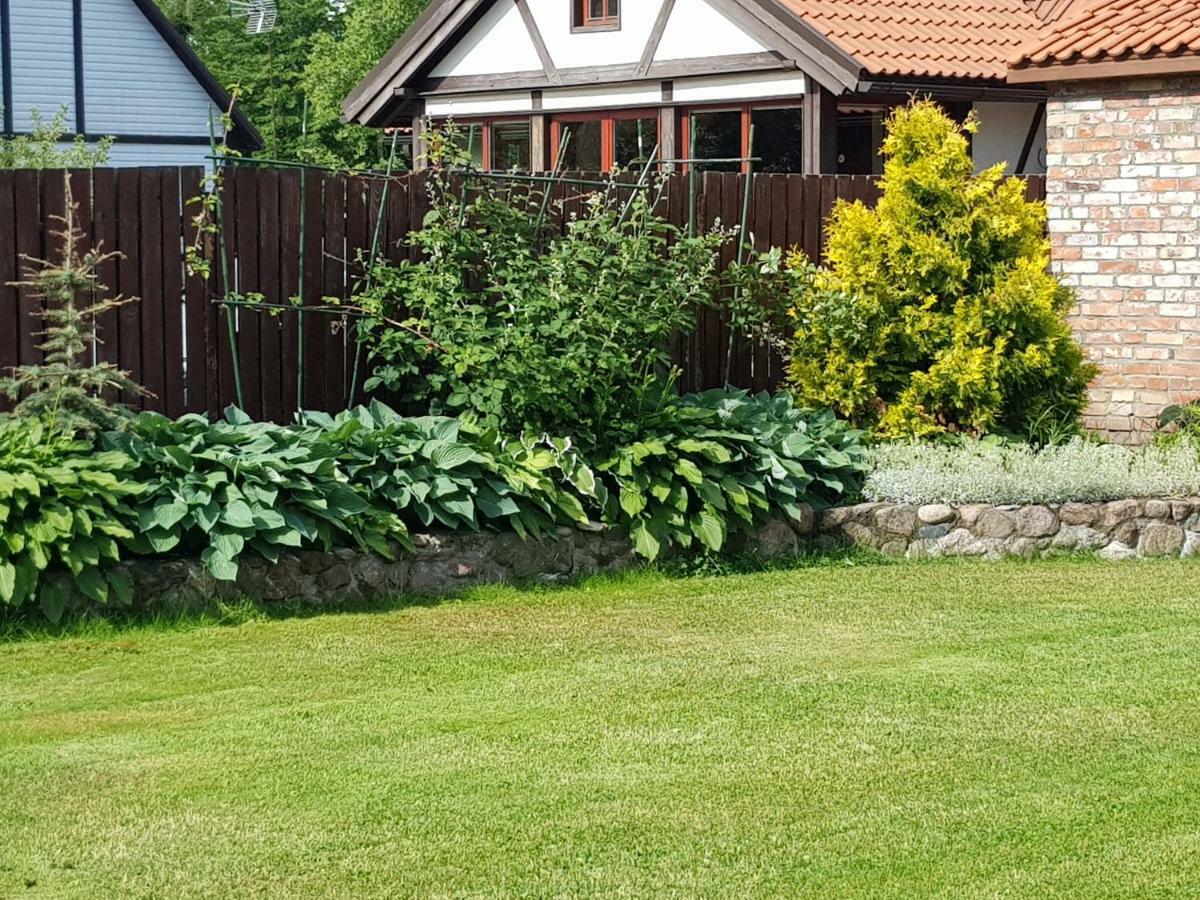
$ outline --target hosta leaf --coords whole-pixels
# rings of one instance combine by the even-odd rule
[[[7,604],[11,604],[14,600],[16,587],[17,571],[15,566],[11,563],[4,561],[0,561],[0,602]]]
[[[221,522],[234,528],[249,529],[254,527],[253,513],[250,507],[244,500],[239,499],[231,502],[226,506],[220,517]]]
[[[89,566],[82,569],[75,577],[74,583],[77,590],[85,597],[99,603],[107,602],[109,586],[108,582],[98,568],[94,566]]]
[[[476,455],[473,449],[463,444],[445,443],[436,443],[436,447],[428,454],[431,462],[441,470],[452,470],[476,460]]]
[[[620,505],[625,514],[632,518],[640,514],[646,508],[646,500],[644,495],[638,490],[632,486],[626,483],[621,485],[620,496]]]
[[[105,573],[105,577],[112,590],[113,597],[118,605],[125,607],[130,606],[134,599],[134,583],[128,572],[122,568],[110,568]]]
[[[702,483],[705,480],[703,474],[697,465],[689,459],[684,458],[677,461],[675,467],[675,472],[687,481],[694,485]]]
[[[236,581],[238,573],[238,565],[236,561],[219,553],[215,548],[209,547],[204,550],[201,556],[201,560],[207,570],[215,579],[223,581]]]
[[[174,498],[163,498],[151,506],[142,508],[139,513],[139,526],[143,531],[154,528],[160,528],[166,530],[172,529],[176,525],[188,514],[188,506],[183,502]]]
[[[691,523],[692,532],[703,545],[713,552],[719,552],[724,544],[726,536],[726,529],[723,519],[711,509],[706,509],[693,516]]]
[[[647,522],[642,521],[635,524],[630,533],[633,539],[635,552],[652,563],[661,554],[661,541],[651,531]]]

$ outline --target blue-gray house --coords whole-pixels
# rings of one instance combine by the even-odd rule
[[[91,138],[116,137],[108,160],[113,166],[204,165],[209,151],[209,116],[219,124],[230,98],[151,0],[0,0],[0,72],[3,88],[3,132],[9,135],[27,133],[35,108],[47,120],[65,106],[71,131]],[[231,145],[242,150],[259,149],[262,141],[246,118],[235,110]]]

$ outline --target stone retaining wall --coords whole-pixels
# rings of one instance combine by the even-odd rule
[[[444,596],[483,584],[564,582],[593,574],[625,570],[638,564],[626,535],[618,531],[588,532],[561,529],[554,537],[525,541],[512,534],[443,534],[414,536],[415,551],[391,561],[355,550],[305,551],[284,555],[274,566],[256,557],[244,560],[236,583],[217,582],[194,559],[136,560],[126,564],[134,580],[137,606],[162,610],[200,608],[216,599],[251,599],[270,603],[328,608],[374,597],[399,595]],[[1075,551],[1094,551],[1109,560],[1161,556],[1192,556],[1200,553],[1200,499],[1181,500],[1125,500],[1102,503],[1017,506],[869,503],[806,514],[799,522],[772,521],[752,535],[737,537],[730,550],[753,553],[765,559],[787,558],[803,551],[852,545],[910,558],[955,556],[1030,557]]]
[[[1011,556],[1028,558],[1075,551],[1091,551],[1110,561],[1139,557],[1192,556],[1200,552],[1200,499],[1182,500],[1125,500],[1055,505],[1008,506],[930,504],[921,506],[887,503],[868,503],[825,511],[819,517],[812,537],[818,541],[836,541],[876,549],[890,555],[917,558],[952,556],[973,556],[996,558]]]
[[[415,551],[391,561],[370,553],[344,549],[329,552],[306,551],[284,554],[274,566],[255,556],[243,559],[236,583],[213,580],[196,559],[138,559],[126,564],[135,584],[135,606],[160,610],[199,609],[217,599],[248,599],[291,606],[328,608],[377,597],[400,595],[445,596],[482,584],[519,582],[550,583],[629,568],[636,562],[627,536],[619,531],[589,532],[562,529],[554,536],[525,542],[514,534],[449,533],[433,535],[414,535]]]

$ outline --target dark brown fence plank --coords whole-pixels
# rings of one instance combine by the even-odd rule
[[[92,174],[92,229],[94,245],[103,255],[118,250],[118,230],[117,175],[114,169],[97,169]],[[97,349],[97,357],[101,361],[119,365],[119,310],[111,310],[102,314],[97,321],[97,331],[100,342]],[[113,297],[119,293],[118,273],[120,261],[115,256],[100,265],[97,270],[98,281],[104,287],[104,296]]]
[[[159,169],[147,168],[139,170],[140,280],[140,302],[142,333],[142,364],[140,381],[154,396],[148,402],[149,408],[166,412],[166,370],[165,309],[167,298],[163,267],[162,174]]]
[[[0,323],[5,322],[11,323],[11,327],[0,327],[0,374],[6,375],[8,371],[20,363],[20,335],[28,328],[24,323],[25,316],[16,288],[10,284],[18,278],[16,210],[14,200],[15,172],[0,170]],[[5,399],[0,398],[0,408],[7,408]]]
[[[261,283],[259,259],[261,245],[259,227],[256,169],[248,167],[237,167],[232,170],[232,181],[237,198],[236,232],[238,293],[244,296],[257,291]],[[260,313],[241,306],[237,311],[238,329],[238,346],[245,400],[245,412],[255,419],[263,416],[260,336],[261,330]]]
[[[297,177],[285,186],[293,192],[293,199],[288,205],[294,215],[288,224],[281,221],[282,210],[280,197],[281,181],[285,173],[257,167],[246,170],[253,174],[256,183],[258,211],[258,261],[259,267],[258,290],[269,304],[286,305],[291,294],[283,289],[280,273],[285,269],[298,270],[298,204],[299,181]],[[279,422],[290,418],[290,406],[285,416],[283,397],[282,329],[284,320],[291,320],[294,314],[274,311],[259,313],[262,416],[267,420]],[[293,382],[294,369],[287,380]]]
[[[220,299],[237,290],[235,263],[237,247],[237,193],[230,168],[226,167],[221,174],[218,188],[221,196],[221,221],[214,251],[214,270],[215,296]],[[233,307],[218,306],[215,328],[218,351],[218,398],[215,404],[210,400],[210,410],[215,406],[219,413],[226,407],[238,403],[234,358],[241,358],[237,330],[237,312]]]
[[[189,274],[184,265],[183,328],[185,343],[185,411],[189,413],[215,412],[215,381],[216,367],[215,328],[210,328],[210,322],[213,318],[213,309],[209,301],[208,286],[201,274]],[[204,170],[199,167],[180,168],[182,231],[182,242],[184,249],[197,246],[200,253],[205,253],[203,243],[197,245],[198,227],[195,219],[201,210],[200,204],[191,202],[204,188]],[[213,387],[213,409],[210,410],[210,383]]]
[[[278,195],[281,240],[279,254],[278,288],[282,304],[291,305],[300,295],[302,230],[301,213],[303,205],[304,173],[296,169],[279,172]],[[278,317],[280,349],[279,364],[279,421],[286,422],[292,419],[297,408],[297,379],[299,371],[298,337],[300,320],[297,313],[287,312]]]
[[[119,364],[122,369],[130,373],[135,380],[145,383],[142,371],[142,312],[140,227],[141,215],[139,169],[122,169],[117,171],[117,251],[122,254],[118,264],[118,283],[119,293],[132,301],[120,308],[117,313],[118,329]]]
[[[347,258],[346,233],[346,203],[347,179],[340,175],[334,175],[326,181],[325,208],[324,295],[332,297],[344,297],[346,292]],[[323,408],[327,410],[337,409],[345,405],[345,357],[344,336],[334,317],[319,314],[324,355]],[[313,402],[321,395],[314,391]]]
[[[15,172],[14,197],[16,220],[16,243],[18,279],[23,280],[30,265],[29,258],[41,258],[43,249],[42,240],[43,221],[40,213],[39,171],[25,171]],[[36,346],[41,342],[34,334],[41,329],[40,318],[37,314],[38,306],[29,288],[21,288],[19,307],[22,326],[20,330],[19,349],[20,364],[24,365],[41,363],[42,352]]]
[[[185,412],[184,266],[183,249],[183,218],[181,172],[176,168],[160,169],[162,207],[161,214],[162,229],[161,260],[163,309],[164,371],[164,412],[175,419]]]
[[[325,238],[324,204],[329,176],[311,171],[305,173],[305,256],[303,297],[305,307],[321,307],[324,292]],[[322,313],[307,314],[298,325],[304,328],[304,394],[301,406],[305,409],[325,410],[325,371],[326,337],[330,317]]]

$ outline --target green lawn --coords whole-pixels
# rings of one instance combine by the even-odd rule
[[[818,568],[720,579],[667,580],[652,574],[556,592],[489,591],[452,603],[299,619],[248,618],[228,624],[102,629],[0,644],[0,897],[713,896],[1195,896],[1200,885],[1200,567],[1177,562],[1114,565],[1071,561],[1035,564],[942,563]]]

